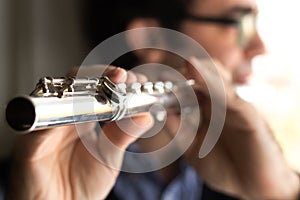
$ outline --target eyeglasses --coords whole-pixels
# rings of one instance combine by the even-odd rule
[[[233,26],[237,28],[238,32],[238,36],[237,41],[239,45],[239,46],[244,47],[248,45],[255,35],[256,31],[256,27],[257,15],[256,13],[250,13],[244,15],[238,19],[234,19],[222,17],[213,17],[197,16],[189,14],[185,15],[184,19],[194,20],[192,21],[207,23],[213,23],[222,25]]]

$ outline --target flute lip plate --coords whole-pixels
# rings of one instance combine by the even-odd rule
[[[7,122],[11,128],[12,128],[16,131],[23,132],[29,131],[35,122],[36,115],[34,106],[33,104],[28,98],[24,97],[17,97],[15,98],[9,102],[6,108],[6,118]]]

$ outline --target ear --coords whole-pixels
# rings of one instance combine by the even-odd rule
[[[137,29],[136,31],[130,32],[132,34],[127,34],[126,37],[128,44],[134,51],[135,55],[139,58],[141,62],[148,63],[158,63],[162,60],[164,55],[162,50],[156,49],[150,49],[144,48],[150,45],[152,46],[156,44],[163,43],[164,39],[162,35],[158,33],[157,34],[153,33],[153,29],[152,31],[146,28],[155,27],[159,27],[160,25],[158,21],[156,19],[152,18],[136,18],[129,23],[127,27],[127,30]]]

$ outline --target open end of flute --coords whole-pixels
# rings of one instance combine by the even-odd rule
[[[22,97],[18,97],[9,102],[7,106],[6,111],[6,119],[11,128],[12,128],[17,131],[22,131],[20,132],[28,131],[33,125],[35,121],[35,110],[34,106],[30,100],[26,98]]]

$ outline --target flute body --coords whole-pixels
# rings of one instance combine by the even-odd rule
[[[148,112],[154,105],[158,104],[164,108],[179,107],[178,98],[184,98],[177,95],[176,91],[182,91],[187,87],[193,84],[192,80],[177,84],[170,82],[148,82],[143,84],[135,83],[127,87],[123,85],[117,85],[113,83],[106,77],[78,79],[80,78],[59,78],[43,77],[38,83],[35,89],[30,95],[17,97],[11,100],[6,107],[6,119],[10,127],[16,131],[22,133],[58,126],[70,124],[75,124],[96,121],[113,121],[138,114],[144,112]]]

